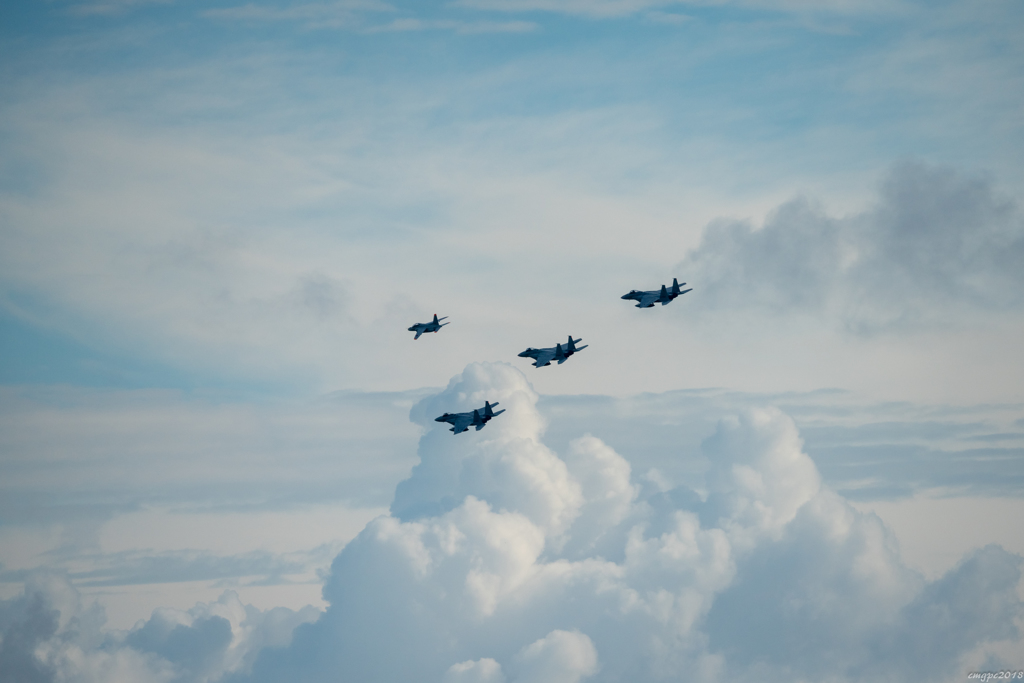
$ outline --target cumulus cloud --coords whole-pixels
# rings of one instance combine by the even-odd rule
[[[513,660],[519,670],[519,674],[515,679],[516,683],[575,683],[596,673],[597,669],[597,653],[591,640],[583,633],[555,630],[543,638],[525,647]]]
[[[882,184],[879,199],[871,209],[848,217],[830,217],[821,207],[803,198],[792,201],[776,209],[757,230],[748,222],[720,220],[708,225],[698,246],[677,267],[692,282],[699,283],[701,294],[691,304],[710,310],[757,308],[773,312],[798,311],[838,317],[847,328],[867,332],[948,319],[950,308],[992,310],[1020,309],[1024,302],[1021,293],[1024,282],[1024,220],[1011,202],[1001,197],[987,179],[966,176],[948,169],[908,162],[896,166]]]
[[[30,577],[21,596],[0,602],[0,678],[3,683],[45,683],[71,681],[86,683],[135,682],[192,682],[220,680],[226,673],[247,668],[261,648],[286,646],[296,625],[315,620],[320,612],[310,606],[298,611],[278,607],[264,611],[241,603],[235,593],[227,590],[215,603],[201,603],[186,611],[162,608],[127,632],[104,630],[105,614],[99,605],[84,606],[76,589],[63,575],[40,573]]]
[[[2,680],[32,682],[49,680],[52,676],[52,669],[44,662],[35,657],[34,653],[39,644],[51,638],[57,630],[57,624],[60,612],[51,608],[45,602],[41,594],[36,593],[5,602],[0,608],[0,618],[2,618],[2,641],[0,641],[0,669]]]
[[[705,498],[691,494],[689,509],[652,504],[656,491],[633,482],[628,462],[593,436],[576,441],[563,461],[540,442],[545,427],[535,408],[536,396],[520,373],[502,364],[473,364],[440,393],[413,408],[412,419],[423,423],[443,410],[462,410],[498,398],[510,409],[481,432],[454,436],[442,426],[432,426],[420,442],[421,463],[397,491],[391,514],[374,520],[336,559],[323,593],[331,605],[319,622],[299,628],[290,648],[262,652],[248,681],[318,681],[327,675],[351,679],[464,681],[673,680],[684,669],[696,680],[716,680],[727,672],[778,681],[827,676],[835,680],[880,680],[888,671],[907,670],[931,652],[899,649],[892,642],[926,643],[934,635],[947,644],[942,666],[929,664],[937,678],[957,679],[959,662],[980,644],[1016,639],[1021,600],[1010,594],[1020,578],[1019,559],[995,546],[932,585],[902,563],[895,540],[877,517],[861,513],[824,485],[791,420],[778,410],[759,410],[724,421],[704,446],[712,462]],[[922,618],[927,610],[957,615],[952,621]]]
[[[411,478],[399,484],[392,507],[392,513],[402,520],[449,510],[461,504],[470,495],[484,499],[497,508],[517,511],[527,516],[533,524],[556,537],[567,529],[576,516],[583,501],[579,483],[571,477],[565,463],[541,443],[540,437],[545,425],[535,407],[538,397],[520,371],[507,364],[475,365],[451,381],[445,392],[422,400],[412,411],[413,420],[431,426],[435,417],[446,412],[462,412],[481,407],[487,401],[500,403],[507,411],[490,422],[479,439],[449,440],[452,435],[447,429],[433,429],[421,441],[421,461],[415,467]]]
[[[489,658],[485,658],[477,661],[470,660],[452,665],[442,679],[442,683],[505,683],[506,679],[499,664],[494,660]]]
[[[955,681],[976,664],[1021,667],[1021,558],[993,545],[972,553],[945,576],[930,582],[904,564],[894,536],[875,515],[860,512],[823,482],[791,418],[776,408],[746,410],[719,422],[716,432],[702,444],[710,466],[699,491],[683,487],[666,490],[648,477],[635,479],[629,462],[596,436],[572,440],[562,458],[543,443],[546,425],[536,408],[537,396],[519,370],[498,363],[470,365],[442,391],[415,404],[410,417],[426,428],[419,445],[420,463],[397,489],[390,513],[377,517],[335,558],[323,590],[327,611],[254,610],[230,594],[187,611],[161,609],[128,632],[101,632],[102,614],[82,609],[72,588],[59,580],[2,605],[0,616],[4,637],[0,657],[36,680],[115,680],[97,673],[117,670],[123,680],[246,682],[348,680],[519,683],[677,680],[682,671],[693,681],[739,680],[896,681],[913,674],[937,681]],[[485,400],[498,400],[508,410],[482,430],[455,435],[431,419],[441,412],[474,408]]]

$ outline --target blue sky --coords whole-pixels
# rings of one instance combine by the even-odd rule
[[[606,597],[551,588],[558,566],[580,581],[616,582],[623,595],[670,594],[681,612],[649,623],[627,609],[620,624],[667,646],[635,666],[637,680],[660,680],[684,664],[708,681],[721,676],[855,680],[913,669],[912,659],[871,643],[869,631],[911,624],[957,591],[1009,604],[975,637],[934,634],[955,641],[934,681],[983,666],[1024,666],[1019,657],[1021,531],[1008,521],[1024,510],[1024,295],[1024,171],[1024,8],[1017,2],[682,2],[635,0],[464,0],[456,3],[51,1],[7,3],[0,14],[0,467],[0,624],[28,630],[41,603],[61,612],[54,628],[16,642],[50,643],[46,662],[0,651],[49,678],[118,670],[125,680],[239,680],[363,671],[364,661],[259,653],[296,637],[299,649],[349,633],[403,576],[394,537],[448,558],[417,579],[424,591],[465,585],[469,602],[433,605],[460,645],[422,659],[438,681],[611,680],[629,670],[614,630],[589,619]],[[783,649],[785,662],[764,654],[770,633],[735,625],[735,604],[763,587],[749,573],[760,566],[781,595],[796,590],[781,575],[806,558],[805,584],[844,593],[852,603],[834,612],[818,659]],[[454,441],[424,411],[473,408],[490,391],[510,398],[507,426]],[[570,332],[591,346],[563,366],[535,370],[515,355],[524,348],[552,345]],[[618,297],[678,278],[694,290],[668,307],[640,311]],[[73,616],[96,627],[77,644],[89,666],[56,645]],[[531,597],[579,600],[579,620],[557,622]],[[465,569],[442,532],[461,534],[490,580]],[[665,577],[659,558],[685,536],[699,550]],[[481,528],[515,539],[523,554],[494,559]],[[878,666],[839,657],[839,643],[856,641],[880,654]],[[407,327],[437,312],[452,324],[413,343]],[[850,578],[821,559],[845,553],[876,573]],[[761,605],[796,637],[814,629],[779,605]],[[402,516],[406,496],[440,511],[430,519]],[[224,639],[223,646],[182,657],[175,643]],[[503,647],[462,628],[481,618]],[[347,622],[333,601],[356,601]],[[739,471],[766,482],[757,493]],[[427,600],[403,587],[400,600]]]
[[[460,299],[477,326],[450,358],[507,356],[488,336],[507,322],[538,335],[549,320],[577,310],[588,291],[605,295],[674,273],[710,221],[725,217],[760,223],[785,201],[804,195],[836,219],[869,210],[891,165],[909,158],[990,182],[995,202],[1010,198],[1019,180],[1019,50],[1012,38],[1016,6],[995,4],[980,17],[960,6],[817,10],[674,5],[617,12],[489,11],[467,7],[304,5],[244,9],[157,3],[29,6],[7,23],[5,90],[5,214],[11,227],[4,328],[15,350],[37,345],[16,340],[51,333],[61,347],[45,365],[29,353],[24,366],[80,370],[111,351],[139,369],[121,382],[181,386],[268,384],[299,389],[396,388],[442,384],[448,373],[423,373],[424,362],[394,363],[399,351],[383,340],[392,322]],[[346,369],[330,351],[341,339],[359,339],[356,356],[385,348],[395,372]],[[582,388],[593,393],[678,388],[656,382],[654,369],[638,383],[621,376]],[[315,330],[304,320],[278,340],[264,341],[301,300],[303,313],[319,317]],[[725,362],[697,385],[739,385]],[[809,379],[795,388],[850,384],[850,377]],[[480,308],[464,291],[495,298]],[[583,319],[620,314],[594,307]],[[574,378],[556,391],[581,390]]]

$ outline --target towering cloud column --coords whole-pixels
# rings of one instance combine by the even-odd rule
[[[691,493],[673,499],[696,501],[687,509],[652,505],[632,482],[630,464],[600,440],[586,435],[572,443],[563,460],[541,442],[545,424],[536,408],[537,397],[520,371],[503,364],[472,364],[440,393],[413,407],[411,418],[428,429],[419,444],[420,463],[397,489],[390,514],[376,519],[335,559],[323,593],[331,606],[317,623],[298,627],[290,648],[264,651],[252,670],[252,681],[374,680],[383,682],[508,683],[718,680],[724,676],[774,681],[802,679],[885,680],[891,671],[928,670],[930,680],[956,679],[961,662],[996,640],[1016,639],[1014,620],[1021,614],[1018,559],[998,548],[990,548],[932,585],[902,564],[894,538],[876,516],[861,514],[824,485],[790,418],[772,408],[725,418],[704,445],[707,461],[706,497]],[[481,430],[455,435],[433,420],[438,414],[477,408],[484,400],[499,401],[508,411]],[[997,610],[970,610],[973,601],[1004,606]],[[931,636],[946,644],[940,653],[927,646]],[[954,624],[933,617],[954,614]]]

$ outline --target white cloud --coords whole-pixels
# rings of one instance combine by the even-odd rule
[[[482,439],[464,439],[457,435],[458,441],[452,445],[448,430],[433,429],[421,440],[421,462],[414,467],[412,477],[398,485],[391,512],[402,519],[411,519],[452,509],[470,495],[482,497],[498,509],[517,510],[552,537],[560,537],[577,516],[583,500],[579,485],[570,475],[564,462],[539,441],[545,423],[534,407],[538,397],[521,372],[508,364],[471,364],[461,375],[454,377],[444,393],[426,398],[412,408],[412,418],[425,426],[431,425],[434,418],[446,412],[461,412],[479,408],[487,401],[500,404],[507,412],[495,418],[487,426]]]
[[[832,680],[839,682],[899,680],[918,670],[934,681],[955,681],[980,661],[1020,666],[1020,558],[994,545],[978,551],[932,582],[903,563],[896,539],[876,515],[859,512],[823,482],[792,420],[777,409],[755,409],[721,421],[703,447],[709,463],[701,494],[683,487],[667,490],[635,479],[628,461],[595,436],[571,440],[564,461],[542,442],[546,425],[523,373],[501,363],[470,365],[441,392],[418,402],[410,417],[428,428],[420,440],[420,463],[396,491],[393,514],[376,517],[335,559],[324,588],[327,611],[261,611],[245,606],[232,593],[189,610],[162,609],[127,633],[103,632],[98,611],[83,610],[76,592],[64,581],[51,582],[37,604],[33,587],[0,608],[0,627],[22,635],[3,639],[4,659],[49,681],[60,670],[88,681],[118,670],[128,680],[316,682],[327,678],[477,682],[672,680],[684,669],[696,682],[749,677],[767,681]],[[507,410],[482,430],[455,435],[431,418],[442,412],[477,407],[485,400],[499,400]]]
[[[428,391],[376,394],[349,392],[311,401],[276,401],[188,396],[170,392],[11,388],[0,393],[0,495],[4,500],[5,523],[0,526],[0,595],[11,596],[26,575],[41,567],[68,572],[85,597],[103,603],[111,626],[126,628],[161,604],[183,609],[197,601],[212,601],[228,586],[257,607],[321,605],[319,571],[326,571],[337,551],[394,498],[395,512],[415,498],[425,505],[415,516],[433,516],[469,495],[484,496],[495,508],[543,504],[562,516],[561,557],[575,562],[595,557],[622,563],[629,533],[648,505],[658,521],[647,528],[654,537],[676,528],[671,511],[699,512],[707,529],[732,514],[727,489],[703,506],[712,462],[732,463],[732,447],[711,458],[717,438],[702,445],[723,415],[745,415],[750,408],[774,403],[794,419],[811,458],[791,494],[802,501],[817,469],[825,483],[865,510],[875,510],[901,536],[905,562],[934,579],[949,570],[963,554],[980,544],[997,541],[1017,553],[1024,551],[1015,528],[1015,498],[985,503],[983,496],[1019,497],[1024,488],[1019,404],[966,406],[873,402],[842,391],[762,395],[716,390],[692,390],[634,396],[542,396],[533,411],[504,413],[477,435],[488,447],[448,432],[434,434],[433,418],[446,410],[478,408],[488,396],[509,406],[535,397],[518,372],[501,365],[511,384],[494,393],[478,378],[479,394],[450,400],[434,396],[417,407],[411,424],[408,413]],[[514,425],[520,436],[530,434],[531,457],[562,481],[547,493],[520,470],[534,468],[529,459],[509,460],[497,436]],[[394,490],[416,464],[415,444],[422,432],[450,457],[436,462],[425,447],[417,481]],[[522,484],[505,493],[486,482],[515,476]],[[754,469],[762,479],[773,476],[768,461]],[[782,441],[796,453],[799,441],[792,433]],[[949,496],[974,496],[960,507]],[[755,499],[747,513],[760,511]]]
[[[509,12],[527,12],[542,11],[604,18],[630,15],[647,9],[677,4],[680,0],[456,0],[453,4],[457,6],[481,10]]]
[[[627,16],[651,9],[677,5],[708,7],[735,5],[745,8],[778,12],[849,15],[866,14],[887,14],[907,10],[907,4],[903,2],[883,2],[879,0],[860,2],[853,0],[830,0],[826,2],[809,0],[571,0],[454,0],[453,5],[480,10],[510,12],[530,12],[541,11],[600,18],[620,17]],[[667,15],[657,12],[658,17],[676,17],[680,15]]]
[[[85,2],[69,5],[68,10],[71,14],[86,16],[94,15],[107,16],[113,16],[122,15],[132,11],[152,5],[166,5],[173,4],[174,0],[101,0],[96,2]]]
[[[297,625],[315,620],[320,612],[310,607],[296,612],[281,607],[263,611],[241,603],[235,593],[227,590],[215,603],[199,604],[187,611],[162,608],[130,631],[104,631],[105,616],[100,606],[84,606],[77,590],[61,575],[40,572],[27,581],[22,595],[0,602],[0,680],[14,682],[139,683],[179,681],[200,682],[218,680],[226,673],[247,668],[260,648],[287,646]]]
[[[908,565],[921,572],[929,579],[936,579],[950,570],[966,555],[986,545],[997,544],[1018,555],[1024,556],[1024,528],[1017,521],[1024,517],[1024,498],[998,495],[988,497],[976,496],[954,496],[940,489],[923,492],[915,496],[901,499],[868,501],[856,504],[857,509],[878,514],[900,539],[901,556]]]
[[[420,455],[424,463],[400,489],[406,500],[453,502],[408,518],[379,517],[336,558],[324,595],[331,605],[320,622],[296,634],[295,651],[268,653],[254,665],[253,680],[314,680],[327,674],[401,681],[415,675],[426,680],[548,680],[543,678],[662,681],[685,667],[698,680],[716,680],[726,672],[780,681],[829,675],[836,681],[871,680],[885,669],[910,670],[919,656],[935,656],[913,644],[912,657],[879,641],[928,643],[929,620],[918,619],[925,610],[959,609],[956,623],[937,625],[935,635],[947,641],[942,667],[927,663],[936,680],[956,680],[961,674],[958,661],[977,647],[1016,638],[1014,620],[1020,613],[1018,559],[995,546],[933,584],[902,564],[893,537],[876,516],[860,513],[822,484],[790,419],[774,409],[724,421],[706,447],[712,462],[706,502],[660,512],[627,484],[629,468],[618,455],[592,438],[577,443],[572,472],[588,472],[578,494],[567,499],[565,474],[538,456],[539,419],[521,375],[500,365],[474,365],[412,413],[422,419],[442,404],[462,409],[488,395],[512,398],[503,429],[497,419],[482,432],[454,436],[440,425],[421,439]],[[562,555],[577,528],[593,539],[595,526],[609,535],[619,526],[619,557]],[[508,462],[504,478],[484,477],[466,461]],[[550,501],[573,501],[577,519],[566,532]],[[958,608],[955,596],[965,592],[986,605],[1001,601],[999,610]],[[539,463],[531,480],[519,478],[515,464]],[[526,488],[545,494],[525,496],[509,489]],[[381,647],[403,653],[403,657],[384,657]],[[953,646],[953,631],[964,635],[963,644]],[[594,516],[587,526],[577,524],[584,514]]]
[[[452,665],[442,679],[442,683],[505,683],[506,679],[501,669],[501,665],[493,659],[485,658],[475,661],[470,660]]]
[[[359,22],[359,12],[395,12],[393,5],[377,0],[345,0],[340,2],[288,4],[284,6],[250,3],[243,5],[206,10],[202,13],[206,18],[245,22],[301,22],[308,28],[333,28],[357,26]]]
[[[517,674],[514,679],[515,683],[576,683],[593,675],[598,669],[598,660],[596,651],[592,642],[587,636],[577,631],[570,632],[559,630],[554,630],[543,638],[525,647],[513,660]]]
[[[621,542],[621,538],[615,538],[615,531],[633,512],[633,505],[639,492],[639,487],[631,483],[631,468],[629,463],[599,439],[589,435],[572,441],[564,457],[569,472],[580,484],[583,500],[578,517],[574,520],[569,537],[569,544],[561,550],[565,556],[575,558],[596,555],[607,557],[618,555],[614,545]]]
[[[776,313],[796,310],[831,317],[850,330],[868,332],[949,322],[951,310],[1019,310],[1024,303],[1021,293],[1024,277],[1017,265],[1024,260],[1024,219],[1011,201],[998,195],[988,180],[963,176],[951,170],[906,162],[894,168],[882,186],[877,206],[853,216],[835,219],[807,200],[796,200],[777,208],[756,231],[749,223],[718,221],[708,226],[699,245],[676,267],[702,288],[693,306],[719,314],[726,310],[758,308]]]
[[[480,21],[470,22],[454,20],[433,20],[414,18],[398,18],[387,24],[368,27],[366,33],[398,32],[440,30],[448,30],[463,34],[500,33],[522,33],[534,31],[538,28],[534,22],[516,21],[497,22],[489,21]]]
[[[758,535],[765,534],[777,538],[805,504],[815,498],[820,492],[820,476],[811,459],[804,453],[795,425],[777,410],[750,413],[739,418],[727,418],[715,436],[705,442],[704,447],[712,466],[706,477],[710,494],[706,515],[714,524],[731,533],[734,546],[743,538],[753,535],[748,542],[756,542]]]

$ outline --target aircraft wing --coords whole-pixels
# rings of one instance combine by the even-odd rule
[[[660,298],[660,292],[654,291],[644,292],[641,297],[637,306],[640,307],[651,307]]]
[[[548,348],[546,349],[540,349],[537,356],[535,358],[535,365],[539,367],[543,366],[551,361],[554,357],[556,352],[554,348]]]
[[[418,339],[423,333],[423,330],[419,327],[416,331],[416,336],[415,334],[414,340]]]
[[[469,426],[473,423],[472,413],[460,413],[455,415],[451,423],[453,426],[453,431],[457,434],[467,430]]]

